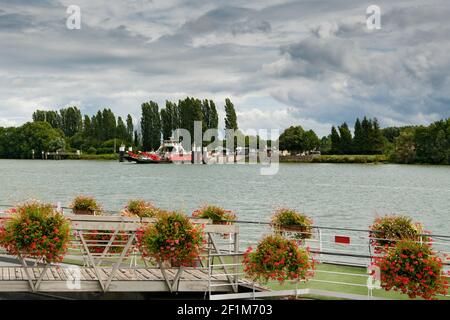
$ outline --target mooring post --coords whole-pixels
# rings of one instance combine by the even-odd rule
[[[207,164],[208,162],[208,152],[206,147],[203,148],[203,153],[202,162],[203,164]]]
[[[124,162],[125,146],[123,145],[121,145],[119,149],[119,162]]]

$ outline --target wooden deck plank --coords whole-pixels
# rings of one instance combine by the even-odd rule
[[[135,272],[131,269],[120,269],[119,272],[120,272],[125,276],[126,280],[131,281],[137,280],[137,277]]]
[[[14,268],[8,268],[9,276],[10,280],[15,280],[15,273]]]
[[[17,267],[15,269],[15,275],[16,279],[24,280],[23,279],[21,271],[21,268]]]
[[[138,269],[136,269],[134,270],[135,274],[135,275],[137,279],[137,280],[144,281],[148,280],[148,279],[144,274],[140,272],[142,270]]]
[[[87,274],[89,274],[89,276],[90,276],[92,280],[99,280],[96,278],[98,278],[95,273],[93,269],[94,268],[86,268],[84,269]]]
[[[163,280],[164,278],[160,269],[148,268],[150,269],[146,269],[146,271],[147,271],[157,278],[157,280]]]
[[[58,268],[57,271],[60,276],[60,281],[66,281],[67,279],[67,277],[63,269],[64,268]]]
[[[200,280],[196,277],[190,272],[192,270],[184,269],[182,274],[181,275],[181,280]]]
[[[52,268],[53,267],[49,268],[46,271],[46,276],[49,281],[55,280],[54,276],[53,275],[51,270]]]
[[[22,279],[24,280],[28,280],[28,276],[27,276],[25,268],[21,268]]]
[[[139,276],[145,278],[145,280],[156,280],[158,279],[155,275],[151,273],[147,270],[143,269],[137,269],[136,271]]]
[[[129,280],[128,277],[123,274],[120,269],[117,269],[114,275],[113,279],[122,280]],[[112,274],[112,269],[111,272]]]
[[[206,270],[206,274],[203,270],[194,269],[190,269],[191,274],[195,276],[200,279],[206,279],[208,278],[208,274]]]
[[[197,280],[204,280],[204,277],[202,273],[201,275],[197,272],[196,271],[198,270],[191,269],[187,269],[183,271],[192,279]]]
[[[98,268],[98,271],[100,275],[100,277],[102,281],[106,281],[110,275],[112,271],[111,268]],[[113,279],[114,280],[116,277],[113,278]],[[97,277],[96,278],[97,280]]]
[[[57,270],[57,267],[52,267],[54,268],[50,268],[50,272],[52,273],[54,280],[60,280],[60,276]]]
[[[82,278],[83,281],[94,280],[90,274],[84,269],[86,268],[80,268],[81,272]]]

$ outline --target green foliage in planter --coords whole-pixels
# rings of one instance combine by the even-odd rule
[[[192,217],[203,219],[209,219],[213,221],[213,223],[219,224],[223,224],[231,222],[236,220],[236,216],[232,211],[223,209],[223,208],[216,206],[211,205],[207,205],[197,210],[192,213]]]
[[[310,259],[308,251],[299,247],[295,241],[286,239],[279,235],[270,235],[261,240],[253,253],[253,248],[248,248],[244,256],[243,264],[245,273],[253,280],[265,283],[270,280],[276,280],[282,283],[286,280],[305,280],[313,275],[314,264],[314,260]]]
[[[11,215],[4,223],[0,230],[0,244],[11,254],[34,258],[43,258],[48,262],[61,262],[66,252],[70,238],[70,225],[67,219],[61,214],[55,211],[51,204],[44,204],[37,202],[30,202],[19,206],[11,211]]]
[[[202,226],[193,224],[186,215],[175,212],[166,212],[159,215],[155,224],[150,224],[141,229],[137,233],[138,245],[144,257],[152,257],[159,263],[168,262],[175,266],[194,266],[199,257],[200,253],[205,242]]]
[[[72,203],[70,207],[75,211],[88,211],[93,212],[102,210],[101,209],[101,208],[97,202],[93,197],[80,195],[75,198]]]
[[[293,236],[297,239],[308,239],[312,238],[312,233],[313,229],[312,227],[313,221],[309,217],[294,210],[283,208],[277,210],[273,216],[271,220],[271,224],[277,234],[278,233],[282,234],[286,231],[293,231],[297,233]]]
[[[423,226],[419,223],[414,223],[410,217],[398,215],[389,215],[381,217],[377,217],[370,228],[371,231],[369,235],[371,239],[370,241],[372,245],[376,247],[376,251],[382,250],[387,247],[394,245],[398,241],[408,239],[418,241],[420,240],[427,241],[427,237],[419,236],[424,233]]]
[[[125,208],[122,212],[122,216],[137,217],[143,218],[146,217],[153,218],[164,212],[164,211],[156,207],[152,204],[143,200],[130,200],[127,204]]]

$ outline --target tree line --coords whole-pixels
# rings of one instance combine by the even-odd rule
[[[78,150],[91,154],[106,154],[115,153],[121,144],[144,150],[154,150],[159,147],[162,139],[169,139],[172,135],[172,131],[179,128],[187,129],[193,138],[194,134],[194,121],[201,121],[203,132],[209,129],[218,129],[219,119],[217,109],[213,100],[188,97],[177,102],[166,101],[165,107],[160,109],[158,103],[151,101],[141,104],[141,117],[138,125],[134,124],[133,117],[129,114],[124,118],[115,115],[111,109],[105,108],[91,116],[82,114],[81,110],[75,106],[54,110],[36,110],[32,116],[32,121],[20,127],[0,128],[0,157],[7,158],[30,158],[33,149],[37,155],[43,152],[54,152],[58,150],[73,151]],[[233,104],[228,97],[225,101],[225,129],[238,129],[236,112]]]
[[[279,144],[280,150],[285,150],[295,153],[316,150],[323,154],[338,155],[369,155],[384,154],[393,162],[406,163],[450,164],[450,119],[442,120],[433,123],[428,126],[412,126],[380,128],[378,120],[365,117],[361,120],[356,118],[353,133],[346,122],[338,126],[332,126],[330,134],[319,139],[313,130],[306,131],[300,126],[292,126],[286,129],[279,137]]]

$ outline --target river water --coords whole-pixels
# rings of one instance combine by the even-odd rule
[[[366,229],[377,215],[396,213],[408,215],[423,223],[426,229],[436,234],[450,234],[450,166],[377,165],[351,164],[280,164],[278,174],[271,176],[260,175],[260,168],[256,165],[229,164],[225,165],[142,165],[104,161],[0,160],[0,204],[13,204],[31,199],[62,203],[66,207],[76,195],[83,194],[95,196],[104,208],[110,210],[120,210],[129,199],[138,198],[146,199],[165,209],[180,210],[189,213],[203,204],[215,204],[234,211],[240,220],[269,221],[274,210],[279,207],[295,208],[313,218],[315,225]],[[252,227],[242,229],[242,238],[252,238]]]

